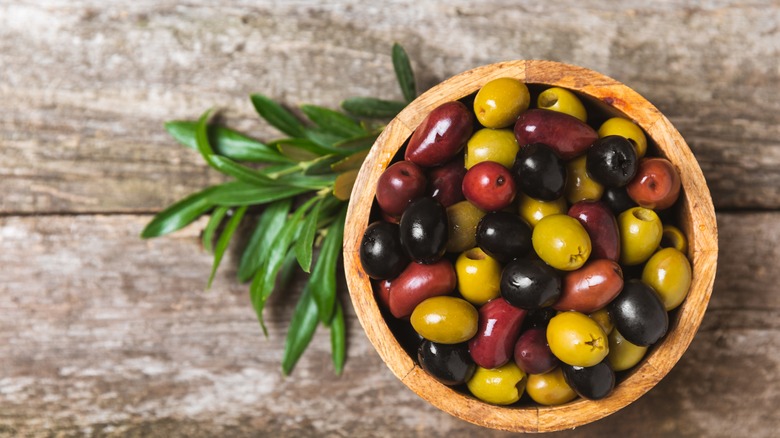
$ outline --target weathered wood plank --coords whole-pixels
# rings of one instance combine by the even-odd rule
[[[100,216],[0,217],[0,436],[51,433],[146,436],[391,436],[484,436],[486,432],[432,408],[397,381],[375,353],[348,306],[348,360],[343,377],[332,377],[327,332],[320,330],[292,376],[284,379],[280,372],[283,337],[301,281],[274,296],[267,311],[271,339],[264,341],[248,300],[246,286],[235,283],[235,257],[228,258],[212,292],[202,292],[210,259],[199,247],[198,233],[203,221],[163,240],[142,241],[136,237],[149,216]],[[780,372],[780,297],[775,291],[780,278],[780,213],[720,214],[721,257],[715,291],[701,330],[679,364],[655,389],[623,411],[566,436],[771,436],[780,422],[780,391],[776,379]]]
[[[161,129],[162,121],[173,118],[194,118],[213,104],[225,108],[228,123],[267,139],[277,134],[255,119],[246,95],[259,90],[292,105],[304,102],[332,105],[349,96],[370,94],[397,99],[389,55],[390,42],[398,39],[411,52],[422,90],[456,73],[485,63],[519,58],[560,60],[595,69],[632,86],[666,113],[690,143],[708,178],[717,207],[780,208],[780,72],[777,68],[780,6],[773,0],[762,0],[748,4],[735,1],[651,3],[636,0],[588,5],[572,0],[547,7],[542,3],[521,5],[499,0],[484,2],[432,2],[414,8],[406,1],[393,2],[380,11],[350,0],[320,6],[319,2],[245,1],[217,7],[211,2],[141,1],[105,2],[94,0],[74,2],[20,0],[0,4],[0,176],[0,213],[69,212],[140,212],[157,210],[192,191],[219,180],[192,152],[176,146]]]

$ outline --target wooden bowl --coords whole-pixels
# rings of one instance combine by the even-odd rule
[[[483,66],[452,77],[423,94],[406,107],[387,127],[372,148],[360,170],[353,190],[347,215],[344,242],[344,263],[350,295],[359,320],[373,345],[392,372],[410,389],[435,406],[459,418],[484,427],[519,432],[544,432],[572,428],[595,421],[619,410],[646,393],[668,373],[688,347],[701,322],[711,294],[716,269],[717,249],[717,228],[712,200],[700,167],[688,146],[679,133],[659,110],[632,89],[606,76],[584,68],[550,61],[519,60]],[[681,176],[683,191],[677,212],[677,221],[689,240],[688,258],[692,262],[693,279],[688,298],[671,315],[668,334],[616,387],[610,396],[599,401],[581,399],[559,406],[506,407],[490,405],[441,384],[422,370],[397,341],[380,312],[370,282],[359,261],[359,244],[369,221],[379,177],[414,130],[430,111],[445,102],[457,100],[474,93],[488,81],[501,77],[512,77],[532,85],[560,86],[577,92],[593,105],[597,105],[609,114],[626,116],[643,128],[658,154],[667,158],[676,166]]]

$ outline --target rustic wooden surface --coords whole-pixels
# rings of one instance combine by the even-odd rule
[[[570,436],[773,436],[780,425],[780,293],[780,88],[780,5],[775,1],[643,2],[546,2],[389,1],[377,6],[354,0],[321,5],[316,1],[98,1],[17,0],[0,3],[0,280],[0,436],[130,435],[135,436],[469,436],[490,434],[430,407],[395,379],[368,342],[350,309],[348,359],[343,377],[331,376],[327,334],[320,331],[292,377],[283,378],[279,369],[284,331],[292,310],[290,300],[275,298],[269,307],[270,340],[263,340],[243,285],[235,283],[235,256],[228,257],[211,293],[202,292],[210,260],[197,243],[202,221],[171,237],[145,242],[136,237],[153,213],[183,195],[220,179],[193,153],[172,143],[161,127],[170,118],[194,118],[209,106],[221,106],[227,123],[266,139],[277,135],[254,116],[247,95],[258,90],[291,105],[307,102],[330,105],[354,94],[398,98],[389,57],[390,43],[400,41],[410,52],[422,89],[477,65],[515,58],[560,60],[601,71],[636,89],[667,115],[691,145],[708,180],[719,215],[720,261],[713,297],[699,333],[680,362],[654,390],[617,414],[566,434]],[[280,293],[296,296],[299,286]]]

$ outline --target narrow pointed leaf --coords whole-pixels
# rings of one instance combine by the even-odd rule
[[[215,205],[208,198],[222,186],[213,186],[190,195],[175,203],[156,215],[146,226],[141,234],[141,238],[149,238],[161,236],[178,230],[191,223]]]
[[[409,102],[413,101],[417,96],[413,71],[411,65],[408,55],[400,44],[394,43],[392,50],[392,57],[394,69],[403,95],[406,101]]]
[[[341,103],[341,107],[349,113],[358,117],[373,118],[393,118],[406,106],[405,102],[383,100],[369,97],[354,97],[346,100]]]
[[[313,246],[315,234],[316,234],[320,208],[322,204],[322,201],[316,203],[309,214],[305,219],[303,223],[301,235],[296,242],[295,247],[295,253],[299,264],[304,271],[309,274],[312,260]]]
[[[252,185],[263,186],[275,185],[273,179],[258,171],[238,163],[228,158],[216,155],[211,155],[209,159],[213,167],[225,175],[231,176],[238,180]]]
[[[257,140],[246,136],[228,128],[216,126],[208,126],[208,137],[215,153],[239,161],[274,163],[283,163],[290,161],[282,156],[273,148]],[[165,123],[165,128],[170,135],[181,144],[194,150],[198,151],[197,142],[195,136],[197,121],[170,121]]]
[[[353,169],[344,172],[338,175],[334,184],[333,193],[336,198],[343,201],[349,200],[354,185],[359,171],[357,169]]]
[[[295,196],[311,190],[305,187],[282,187],[274,186],[260,187],[238,181],[227,183],[217,186],[215,190],[208,194],[207,199],[213,205],[220,205],[237,206],[263,204],[270,202]]]
[[[364,161],[370,150],[365,150],[353,154],[335,163],[330,166],[332,171],[337,172],[343,172],[349,170],[359,169]]]
[[[258,114],[280,131],[285,133],[293,137],[303,137],[306,130],[301,121],[290,112],[266,96],[258,94],[252,94],[251,100]]]
[[[286,199],[274,202],[268,205],[260,217],[256,226],[242,255],[239,265],[238,272],[238,277],[240,281],[244,282],[250,279],[262,264],[269,249],[274,239],[278,234],[282,228],[287,218],[288,213],[292,203],[292,198]]]
[[[343,309],[340,303],[337,300],[333,319],[330,324],[331,349],[332,357],[335,373],[339,376],[342,372],[345,359],[346,341],[346,330]]]
[[[285,347],[282,362],[282,369],[285,376],[290,374],[304,351],[309,344],[317,327],[318,321],[318,312],[317,307],[309,287],[310,283],[305,287],[301,296],[297,304],[289,326],[289,330],[285,342]]]
[[[214,152],[209,142],[207,127],[207,123],[212,113],[212,109],[209,109],[202,114],[197,123],[196,128],[196,140],[197,148],[204,160],[211,166],[216,168],[212,162],[212,157],[215,156]]]
[[[226,250],[235,231],[239,225],[248,207],[244,206],[237,209],[227,223],[217,242],[214,252],[214,259],[210,275],[207,283],[206,290],[210,289],[214,278]]]
[[[347,154],[368,149],[373,145],[381,132],[372,132],[361,136],[347,139],[335,144],[334,147],[338,150],[343,151]]]
[[[304,171],[304,175],[323,175],[332,174],[333,172],[331,168],[332,164],[333,164],[342,159],[342,157],[337,155],[328,155],[319,158],[313,161],[308,165]]]
[[[336,175],[332,174],[322,175],[289,174],[291,175],[284,176],[277,179],[277,182],[281,185],[304,188],[310,190],[318,190],[327,188],[333,185],[336,179]]]
[[[334,145],[346,139],[344,136],[336,135],[330,132],[320,129],[308,129],[306,132],[306,138],[310,140],[320,146],[329,150],[334,150]]]
[[[338,260],[341,253],[346,208],[342,208],[342,210],[334,223],[330,225],[323,243],[316,263],[310,278],[310,287],[319,312],[320,321],[327,325],[330,322],[333,314],[336,295],[336,269]]]
[[[342,113],[323,107],[312,105],[302,105],[301,110],[310,120],[322,130],[341,137],[348,138],[362,135],[366,133],[364,129],[356,122],[351,118]]]
[[[203,233],[202,239],[202,243],[205,250],[210,253],[213,251],[213,242],[215,233],[229,209],[229,207],[216,207],[212,213],[208,223]]]
[[[311,160],[324,155],[332,153],[331,149],[322,146],[309,139],[301,138],[293,139],[280,139],[269,143],[277,148],[281,154],[290,159],[298,162]]]

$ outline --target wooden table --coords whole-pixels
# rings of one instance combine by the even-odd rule
[[[348,309],[348,362],[341,378],[331,373],[328,334],[321,330],[291,377],[282,377],[280,366],[283,338],[301,282],[277,294],[268,307],[270,338],[264,340],[248,300],[247,286],[235,281],[237,249],[230,252],[211,292],[203,292],[211,257],[198,245],[203,220],[170,237],[143,242],[137,235],[155,212],[188,193],[221,180],[194,152],[176,145],[161,128],[165,119],[193,119],[209,106],[221,107],[225,123],[268,140],[278,134],[255,117],[247,94],[258,91],[289,104],[312,103],[333,106],[348,96],[363,95],[398,98],[389,55],[393,40],[409,50],[421,90],[473,66],[509,59],[551,59],[582,65],[621,80],[655,103],[675,124],[692,147],[708,179],[718,213],[721,258],[714,293],[704,323],[689,350],[665,380],[643,398],[613,416],[576,430],[568,436],[775,436],[780,423],[780,86],[780,4],[773,0],[693,2],[609,1],[586,7],[580,1],[546,2],[391,1],[380,4],[343,0],[324,7],[316,1],[188,1],[15,0],[0,3],[0,393],[0,436],[128,435],[133,436],[482,436],[490,433],[436,410],[407,390],[382,363]]]

